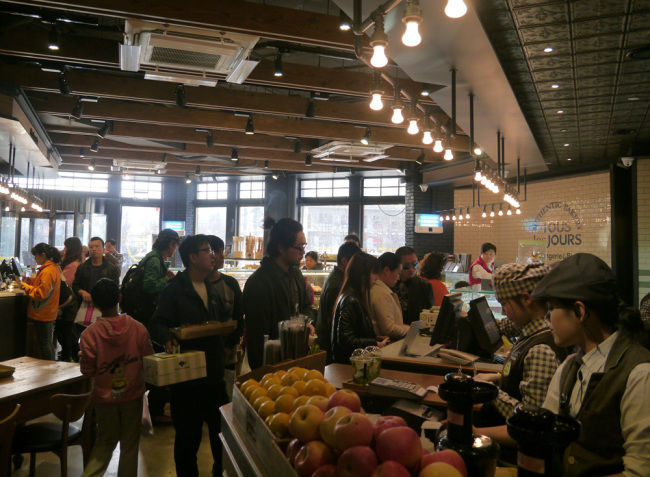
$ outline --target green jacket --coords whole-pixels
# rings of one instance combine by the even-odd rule
[[[159,295],[165,288],[168,282],[166,275],[168,267],[162,255],[158,250],[154,249],[145,256],[142,261],[148,260],[146,264],[145,272],[143,280],[143,292],[154,295]]]

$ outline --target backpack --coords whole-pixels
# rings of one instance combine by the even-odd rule
[[[122,297],[120,304],[122,311],[139,321],[144,319],[148,320],[152,316],[144,316],[144,313],[152,312],[151,308],[155,303],[155,296],[144,292],[143,288],[143,284],[146,267],[146,264],[150,259],[156,257],[153,255],[132,266],[130,266],[123,279],[120,290]]]

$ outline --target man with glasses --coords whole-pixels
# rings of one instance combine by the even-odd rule
[[[397,249],[395,253],[402,263],[402,270],[400,274],[400,278],[393,290],[398,296],[402,310],[404,324],[409,324],[420,319],[420,313],[425,309],[429,309],[435,305],[433,290],[431,284],[426,280],[416,275],[419,264],[415,251],[410,247],[405,246]]]
[[[214,462],[213,475],[221,476],[222,450],[220,439],[220,406],[228,402],[224,380],[225,345],[223,336],[215,335],[180,341],[181,351],[195,350],[205,352],[207,377],[171,385],[171,414],[175,430],[174,456],[177,476],[182,477],[198,477],[197,454],[201,441],[203,422],[207,423]],[[152,337],[160,343],[164,343],[170,353],[174,344],[178,344],[169,329],[189,324],[199,324],[209,321],[224,321],[230,317],[216,290],[211,284],[208,278],[213,269],[215,259],[207,235],[195,235],[186,237],[178,249],[185,269],[172,278],[160,296],[157,309],[152,319],[151,330]]]
[[[307,244],[302,225],[293,219],[283,218],[276,222],[273,218],[265,218],[264,227],[270,231],[264,257],[259,268],[247,279],[243,293],[243,304],[246,321],[246,335],[249,366],[254,370],[264,364],[264,336],[268,335],[269,339],[279,339],[278,323],[299,314],[306,315],[311,324],[314,319],[314,312],[306,286],[306,281],[299,269]],[[314,327],[310,324],[312,332]]]

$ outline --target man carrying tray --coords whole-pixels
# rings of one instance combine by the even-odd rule
[[[203,421],[208,424],[211,448],[214,460],[213,475],[221,476],[222,448],[219,437],[220,429],[220,419],[219,408],[228,401],[223,378],[226,347],[234,344],[228,342],[232,336],[213,335],[178,341],[182,351],[192,350],[203,351],[205,355],[207,377],[171,385],[171,414],[176,433],[174,448],[177,477],[198,477],[197,454],[201,441]],[[230,317],[216,291],[207,278],[215,265],[213,252],[205,235],[194,235],[186,238],[180,246],[179,250],[182,261],[186,268],[171,279],[159,298],[158,307],[152,319],[151,334],[159,343],[166,343],[167,352],[172,352],[172,346],[177,343],[170,329],[190,324],[199,324],[209,321],[227,321]]]

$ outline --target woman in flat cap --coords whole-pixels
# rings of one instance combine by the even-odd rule
[[[555,343],[564,347],[575,346],[579,352],[568,357],[554,375],[543,407],[555,413],[572,416],[582,423],[580,438],[570,445],[564,455],[564,477],[613,475],[630,476],[650,476],[650,352],[637,342],[645,334],[638,310],[627,307],[619,298],[614,274],[607,264],[594,255],[581,253],[567,258],[552,269],[533,291],[532,298],[547,300]]]

